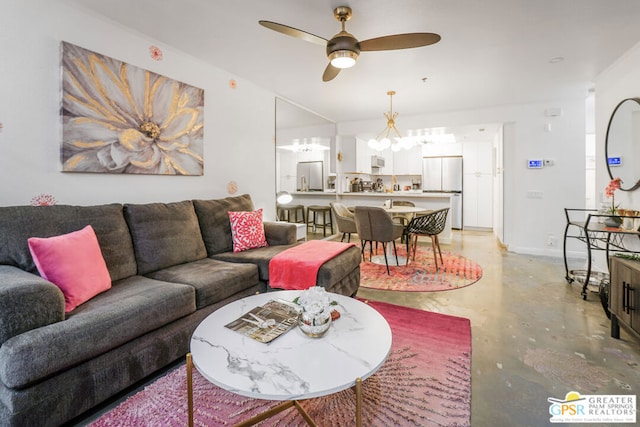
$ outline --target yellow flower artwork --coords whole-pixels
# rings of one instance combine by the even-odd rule
[[[203,175],[203,129],[204,91],[198,88],[62,41],[63,94],[61,111],[63,136],[61,154],[64,172],[182,175]]]

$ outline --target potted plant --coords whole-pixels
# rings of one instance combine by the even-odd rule
[[[604,222],[606,226],[613,227],[619,227],[622,223],[622,218],[618,214],[617,209],[619,205],[615,205],[615,191],[620,189],[622,181],[618,176],[610,181],[608,185],[605,190],[605,194],[607,198],[611,198],[611,206],[609,210],[610,217],[606,218]]]

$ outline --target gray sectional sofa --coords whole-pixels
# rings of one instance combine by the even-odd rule
[[[274,255],[296,244],[295,226],[284,223],[264,223],[268,246],[234,254],[228,211],[249,211],[255,208],[248,195],[216,200],[194,200],[171,203],[132,204],[112,204],[96,206],[0,207],[0,426],[60,425],[83,413],[185,355],[194,329],[207,315],[228,302],[256,293],[270,290],[268,278],[268,262]],[[27,238],[56,236],[81,229],[88,224],[94,228],[113,286],[66,314],[64,298],[58,287],[39,276],[27,245]],[[318,284],[333,292],[355,296],[360,280],[360,251],[353,247],[323,265],[318,274]]]

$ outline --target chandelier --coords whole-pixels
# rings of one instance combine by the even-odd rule
[[[299,139],[294,139],[291,145],[282,145],[277,147],[277,148],[291,151],[300,153],[303,152],[321,151],[330,150],[330,147],[322,144],[320,138],[313,137],[308,139],[303,137],[302,141]]]
[[[387,120],[387,124],[384,130],[374,139],[371,139],[367,142],[369,147],[377,151],[382,151],[390,147],[391,147],[392,151],[398,151],[403,148],[408,149],[414,144],[406,144],[400,133],[395,125],[395,120],[398,114],[397,112],[393,113],[392,98],[396,93],[395,91],[388,91],[387,93],[390,97],[390,107],[389,112],[383,114]]]

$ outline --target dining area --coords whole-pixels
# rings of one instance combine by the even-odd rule
[[[426,237],[430,239],[437,270],[438,266],[438,257],[442,265],[442,254],[438,236],[444,231],[449,208],[443,208],[435,210],[426,210],[410,202],[386,203],[382,206],[363,206],[347,207],[339,202],[331,202],[330,205],[336,220],[338,232],[342,234],[341,241],[350,242],[351,234],[357,234],[360,243],[363,260],[371,262],[385,265],[387,274],[392,274],[388,266],[408,266],[411,260],[415,261],[416,251],[419,237]],[[398,256],[397,240],[406,247],[404,256]],[[377,251],[381,245],[381,255]]]
[[[451,204],[447,195],[418,193],[403,197],[395,197],[391,194],[358,193],[344,194],[321,192],[293,192],[287,199],[277,198],[277,220],[297,223],[307,240],[324,239],[337,239],[339,234],[341,242],[352,242],[352,238],[358,240],[364,262],[384,266],[386,275],[392,275],[394,268],[405,267],[415,262],[418,243],[423,242],[430,246],[429,257],[434,260],[436,269],[442,266],[441,243],[447,244],[452,241]],[[425,250],[428,245],[421,245]]]

